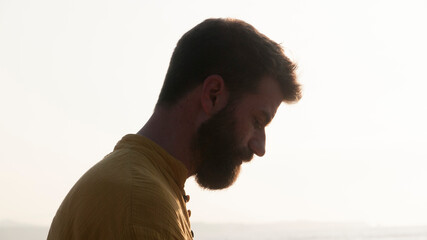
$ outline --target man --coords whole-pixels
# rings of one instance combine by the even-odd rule
[[[298,101],[301,97],[300,88],[294,73],[295,66],[284,54],[280,46],[243,21],[230,19],[208,19],[187,32],[179,41],[173,53],[168,71],[154,112],[150,119],[137,134],[126,135],[116,146],[114,150],[86,173],[82,177],[70,191],[59,208],[50,228],[48,239],[192,239],[192,233],[185,204],[188,199],[184,191],[184,183],[188,177],[193,176],[202,187],[209,189],[221,189],[230,186],[237,178],[242,162],[250,161],[254,155],[263,156],[265,152],[265,127],[272,119],[282,100],[289,103]]]

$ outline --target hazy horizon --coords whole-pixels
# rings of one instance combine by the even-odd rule
[[[299,222],[282,222],[266,224],[252,224],[202,223],[198,222],[192,223],[192,229],[195,233],[195,239],[213,240],[222,239],[247,240],[252,239],[268,239],[272,240],[277,239],[294,239],[307,240],[311,239],[322,240],[332,240],[336,239],[345,240],[351,240],[376,239],[380,238],[384,240],[422,240],[427,239],[427,226],[409,227],[375,227],[360,223],[325,223],[297,221]],[[33,226],[24,224],[12,223],[3,224],[0,220],[0,239],[5,240],[42,240],[46,239],[49,227],[47,226]]]

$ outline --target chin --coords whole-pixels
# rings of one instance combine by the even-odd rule
[[[195,179],[198,184],[203,188],[213,190],[218,190],[227,188],[234,184],[234,183],[237,179],[240,172],[241,164],[239,164],[234,167],[232,171],[231,171],[226,174],[221,174],[209,172],[209,173],[202,172],[198,172],[195,176]]]

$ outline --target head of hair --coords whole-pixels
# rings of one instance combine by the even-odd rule
[[[233,95],[237,95],[256,91],[259,81],[264,77],[271,77],[279,82],[283,95],[283,101],[289,103],[298,101],[301,97],[301,90],[295,74],[296,65],[285,55],[281,46],[256,30],[253,26],[243,21],[235,19],[207,19],[184,34],[178,42],[171,58],[170,63],[158,101],[156,106],[172,106],[183,96],[202,83],[208,76],[216,74],[221,76],[228,91]]]

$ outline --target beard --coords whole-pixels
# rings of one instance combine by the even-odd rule
[[[227,105],[226,107],[200,125],[195,136],[193,144],[193,149],[196,154],[196,170],[195,179],[201,187],[214,190],[226,188],[232,185],[235,181],[240,171],[240,167],[243,161],[248,161],[252,159],[253,153],[246,147],[238,145],[239,141],[235,129],[236,124],[233,115],[234,107]]]

